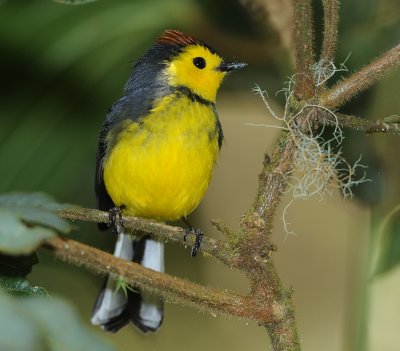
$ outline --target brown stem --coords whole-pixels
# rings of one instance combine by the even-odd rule
[[[286,132],[282,132],[274,149],[271,161],[269,162],[264,162],[264,167],[262,172],[259,177],[259,186],[256,199],[253,205],[252,211],[267,222],[271,222],[272,219],[280,202],[281,197],[286,187],[293,165],[293,158],[295,150],[295,145],[290,137]]]
[[[390,133],[400,135],[400,123],[387,123],[383,121],[379,120],[371,120],[360,118],[355,116],[340,114],[335,114],[336,118],[331,114],[327,113],[323,113],[319,115],[321,123],[326,123],[331,125],[335,125],[338,123],[340,126],[352,128],[366,133]]]
[[[385,75],[400,65],[400,44],[386,52],[370,64],[366,66],[351,76],[340,82],[330,89],[323,93],[319,99],[320,104],[330,109],[336,108],[344,104],[357,94],[365,90],[379,80]]]
[[[277,272],[271,256],[276,249],[271,239],[272,227],[272,220],[288,182],[289,176],[293,167],[293,158],[295,151],[295,146],[288,132],[282,132],[278,141],[275,145],[271,160],[266,154],[263,170],[260,174],[258,192],[253,205],[242,219],[240,225],[241,230],[237,244],[241,269],[246,272],[250,280],[252,289],[252,295],[264,300],[269,305],[277,305],[282,315],[280,322],[265,324],[271,339],[273,350],[300,350],[300,343],[294,316],[294,304],[290,293],[285,289]]]
[[[174,242],[184,245],[191,245],[195,242],[193,237],[188,236],[187,241],[183,241],[184,231],[181,227],[176,227],[157,222],[136,217],[123,216],[124,227],[130,229],[141,231],[151,234],[155,238],[159,240]],[[109,217],[108,213],[100,210],[83,208],[70,208],[56,211],[58,215],[63,218],[73,220],[77,220],[90,221],[98,223],[108,223]],[[227,243],[204,236],[201,247],[201,251],[216,258],[229,266],[233,266],[233,258],[229,256],[230,251]]]
[[[339,0],[323,0],[324,16],[324,32],[322,48],[321,55],[320,59],[333,62],[334,60],[336,50],[338,31],[339,9]]]
[[[83,267],[94,273],[105,276],[111,273],[117,277],[122,277],[129,286],[151,292],[160,296],[171,302],[186,304],[201,310],[232,315],[242,318],[255,320],[261,323],[270,323],[280,316],[272,307],[254,299],[199,285],[186,280],[152,270],[135,263],[118,258],[110,254],[70,239],[56,237],[44,243],[43,247],[51,251],[60,260],[76,266]]]
[[[312,18],[311,0],[294,0],[294,22],[293,37],[295,48],[296,76],[294,91],[295,97],[299,100],[307,100],[314,96],[315,92],[315,87],[313,75],[311,71],[311,66],[314,61],[313,47],[314,41]]]

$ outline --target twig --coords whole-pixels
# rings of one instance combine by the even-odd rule
[[[104,276],[111,274],[122,277],[129,286],[147,291],[163,297],[169,302],[182,303],[204,311],[233,315],[239,317],[258,321],[260,323],[270,323],[280,316],[271,307],[260,301],[256,301],[250,298],[196,284],[180,278],[146,268],[136,263],[127,261],[116,257],[110,254],[70,239],[56,237],[44,243],[43,247],[51,251],[60,260],[76,266],[83,267],[94,273]]]
[[[337,113],[333,116],[330,114],[324,113],[318,114],[321,123],[326,123],[335,126],[339,125],[345,127],[351,128],[367,133],[390,133],[400,135],[400,123],[386,123],[382,120],[370,120],[361,118],[354,116]]]
[[[400,65],[400,44],[386,52],[370,64],[366,66],[356,73],[345,79],[337,84],[332,88],[323,93],[319,99],[319,104],[331,109],[341,106],[357,94],[365,90],[391,71]]]
[[[186,246],[194,243],[194,238],[188,236],[187,241],[183,241],[184,231],[181,227],[176,227],[157,222],[136,217],[123,216],[123,220],[125,228],[132,229],[148,233],[158,240],[175,242]],[[83,208],[70,208],[70,209],[57,210],[57,214],[61,217],[66,219],[88,221],[99,223],[108,223],[109,217],[108,213],[100,210]],[[211,255],[231,267],[234,263],[233,258],[229,256],[230,251],[227,243],[204,236],[201,247],[201,252]]]
[[[280,202],[280,198],[284,191],[293,166],[293,157],[296,147],[286,131],[282,131],[281,134],[273,153],[270,163],[265,164],[262,172],[259,177],[259,187],[256,199],[253,205],[252,212],[256,214],[265,221],[270,222]]]
[[[333,62],[334,60],[337,42],[338,31],[339,9],[339,0],[323,0],[324,16],[324,31],[322,49],[321,54],[320,61],[323,60],[327,62]]]
[[[314,43],[314,39],[312,21],[312,15],[311,0],[294,0],[294,25],[293,36],[295,47],[296,77],[294,92],[295,97],[299,100],[307,100],[314,96],[315,90],[315,85],[313,79],[313,75],[311,71],[311,66],[314,61],[313,47]]]

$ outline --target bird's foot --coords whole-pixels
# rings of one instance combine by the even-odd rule
[[[124,225],[123,217],[122,216],[122,212],[123,206],[119,207],[114,207],[109,210],[109,218],[108,225],[111,229],[114,234],[119,234]]]

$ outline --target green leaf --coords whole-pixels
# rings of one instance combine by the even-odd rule
[[[15,255],[28,254],[32,252],[45,240],[49,239],[59,232],[67,234],[72,228],[69,222],[62,219],[56,215],[55,210],[69,207],[57,203],[50,197],[44,194],[34,193],[30,194],[16,193],[0,196],[0,252]]]
[[[386,272],[392,269],[400,263],[400,205],[399,205],[386,215],[386,216],[379,227],[377,235],[379,248],[378,261],[376,269],[374,274],[381,274]]]
[[[67,221],[60,218],[55,212],[56,210],[70,207],[70,205],[60,204],[56,202],[52,197],[42,193],[9,193],[11,194],[0,195],[0,210],[3,209],[10,210],[18,214],[23,221],[32,224],[40,224],[40,225],[52,228],[62,233],[67,234],[72,230],[71,224]]]
[[[33,227],[28,224],[21,222],[21,218],[15,213],[6,210],[0,209],[0,252],[17,255],[22,254],[27,254],[32,252],[45,240],[55,236],[55,232],[52,230],[44,227],[36,226],[38,227]]]
[[[32,286],[25,278],[21,277],[13,277],[5,275],[0,275],[0,286],[5,290],[14,295],[21,296],[49,296],[45,288],[36,286]]]
[[[46,298],[32,298],[20,299],[4,294],[0,294],[0,309],[1,313],[0,324],[0,350],[15,351],[37,351],[41,350],[62,351],[70,351],[68,350],[81,351],[93,350],[100,351],[116,351],[113,347],[105,343],[96,335],[88,330],[79,319],[76,312],[66,303],[60,299]]]
[[[8,255],[0,254],[0,274],[11,276],[19,276],[24,277],[30,273],[33,265],[36,265],[39,261],[36,253],[33,253],[29,255],[19,256],[12,256]]]
[[[37,325],[30,320],[27,316],[27,311],[23,309],[21,300],[13,297],[0,294],[0,308],[1,312],[0,325],[0,350],[17,351],[37,351],[41,350],[42,342],[40,332]]]
[[[116,293],[121,290],[125,297],[127,297],[128,291],[128,290],[134,292],[138,292],[138,291],[129,286],[126,282],[122,276],[118,276],[118,277],[115,282],[115,289],[114,293]]]
[[[110,347],[100,343],[98,339],[84,327],[78,319],[76,312],[66,303],[58,299],[52,299],[49,304],[47,299],[30,299],[24,304],[34,315],[35,320],[43,328],[47,345],[50,350],[72,350],[76,351],[81,350],[91,350],[102,351],[111,350]]]

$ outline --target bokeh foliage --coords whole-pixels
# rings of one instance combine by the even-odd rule
[[[194,5],[189,2],[179,1],[118,1],[117,5],[111,1],[101,1],[83,6],[64,6],[50,1],[20,2],[9,1],[2,5],[0,15],[0,36],[1,66],[7,68],[3,75],[1,88],[2,120],[0,157],[2,161],[2,180],[0,184],[0,191],[4,192],[10,189],[25,190],[40,189],[56,196],[60,199],[93,205],[92,185],[94,158],[100,124],[109,106],[122,92],[122,87],[133,59],[148,46],[152,39],[169,24],[179,20]]]

